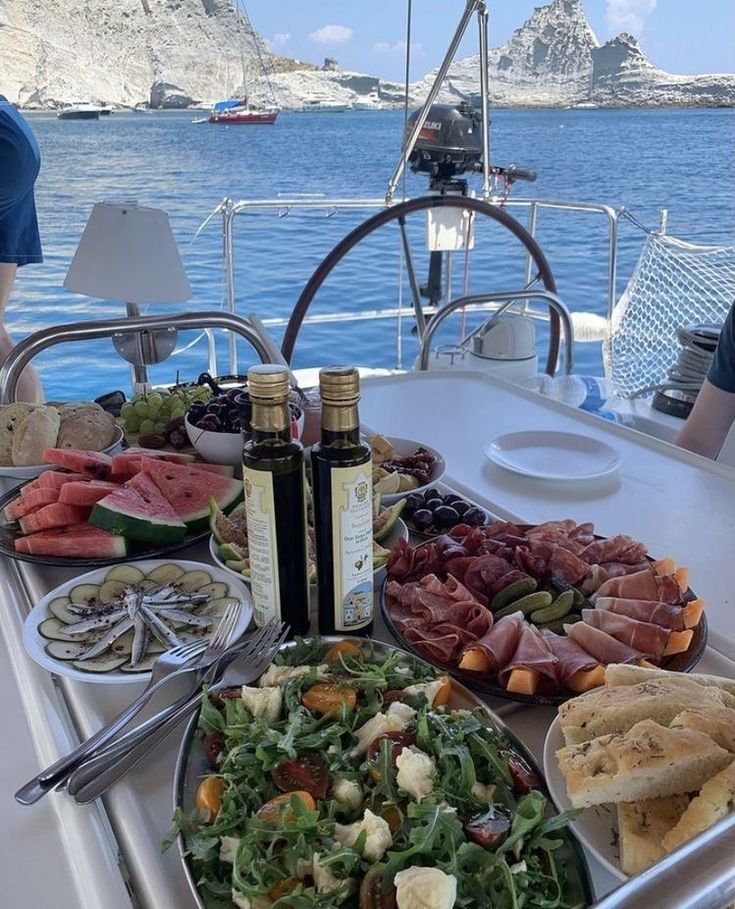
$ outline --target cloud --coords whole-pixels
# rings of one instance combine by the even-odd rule
[[[275,47],[282,47],[290,41],[291,37],[291,33],[276,33],[272,39],[269,43]]]
[[[352,38],[354,33],[351,28],[341,25],[326,25],[312,32],[309,36],[312,40],[322,44],[339,44],[347,42]]]
[[[401,40],[394,43],[382,42],[378,42],[374,44],[372,49],[374,53],[385,55],[390,54],[405,55],[407,45],[405,41]],[[411,43],[411,52],[413,55],[424,56],[424,49],[422,43]]]
[[[614,31],[626,31],[638,36],[642,33],[646,18],[654,12],[657,6],[657,0],[607,0],[605,16],[608,27]]]

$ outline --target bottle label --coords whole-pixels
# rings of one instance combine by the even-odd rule
[[[255,623],[260,627],[272,618],[281,619],[280,589],[278,567],[278,546],[276,532],[276,516],[272,473],[268,471],[257,470],[244,466],[243,471],[250,568],[250,581]]]
[[[339,631],[357,630],[369,624],[373,618],[373,552],[372,463],[368,462],[355,467],[333,468],[330,473],[331,485],[334,589],[335,629]]]

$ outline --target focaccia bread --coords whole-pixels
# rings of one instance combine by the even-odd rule
[[[599,736],[626,732],[641,720],[650,719],[667,727],[684,706],[694,709],[723,706],[723,692],[717,688],[706,688],[680,674],[674,674],[671,678],[654,679],[636,684],[598,688],[584,695],[565,702],[559,709],[560,725],[567,744],[575,744],[592,740]]]
[[[636,802],[619,803],[617,807],[621,869],[628,875],[633,875],[648,868],[665,855],[666,851],[662,844],[663,838],[677,823],[689,804],[688,795],[680,794]]]
[[[672,851],[709,827],[735,809],[735,762],[731,762],[729,766],[704,783],[698,795],[692,800],[676,825],[663,837],[662,844],[666,851]]]
[[[649,680],[681,678],[681,673],[655,668],[650,668],[625,664],[609,664],[606,668],[606,686],[632,685]],[[698,673],[688,673],[685,678],[701,686],[718,688],[725,692],[724,702],[726,706],[735,708],[735,680],[724,677]]]
[[[12,439],[11,453],[12,461],[15,466],[39,465],[43,462],[42,452],[47,448],[55,446],[60,424],[60,414],[54,407],[44,406],[35,409],[23,419],[17,427]]]
[[[716,744],[735,755],[735,710],[727,707],[711,707],[694,710],[686,710],[677,715],[671,723],[671,727],[680,727],[693,729],[708,735]]]
[[[565,747],[556,752],[557,761],[566,781],[568,794],[573,807],[580,808],[610,802],[630,802],[695,791],[708,779],[726,767],[732,759],[732,755],[714,743],[708,736],[694,730],[679,728],[670,729],[650,720],[642,720],[625,733],[602,736],[591,741]]]

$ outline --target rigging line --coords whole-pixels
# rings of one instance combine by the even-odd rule
[[[245,7],[241,0],[236,0],[237,5],[251,34],[253,42],[260,64],[262,74],[265,78],[271,97],[271,102],[275,105],[277,102],[275,93],[268,70],[265,64],[257,34],[254,29],[248,15]]]
[[[406,33],[406,54],[404,100],[404,129],[401,155],[405,157],[406,144],[408,132],[408,114],[410,71],[410,54],[412,27],[412,0],[407,0]],[[403,325],[402,312],[403,308],[404,250],[401,245],[399,272],[399,286],[396,349],[397,368],[402,368],[402,331]],[[406,201],[406,168],[404,167],[402,177],[402,201]]]
[[[645,233],[649,235],[657,233],[657,231],[647,227],[634,215],[629,210],[622,206],[619,210],[619,215],[629,221],[635,226]]]

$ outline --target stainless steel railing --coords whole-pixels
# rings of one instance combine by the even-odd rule
[[[262,362],[269,362],[270,358],[267,349],[258,335],[247,321],[231,313],[215,312],[202,312],[187,314],[93,321],[56,326],[33,333],[17,344],[6,359],[0,369],[0,403],[14,402],[19,377],[24,367],[40,352],[61,343],[110,337],[114,335],[163,329],[224,329],[248,342],[255,350]]]

